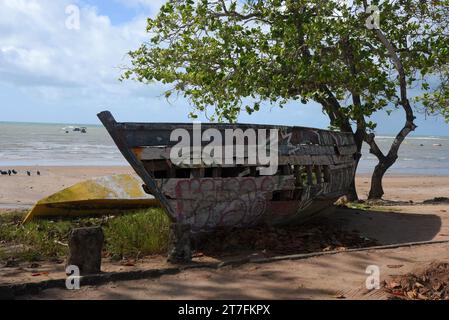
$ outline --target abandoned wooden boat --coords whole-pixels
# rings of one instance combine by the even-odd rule
[[[104,111],[98,115],[121,152],[144,182],[144,189],[158,200],[174,223],[186,226],[193,233],[208,232],[220,227],[243,227],[260,223],[277,224],[291,223],[304,220],[329,207],[341,196],[347,192],[355,172],[355,157],[357,151],[352,134],[300,127],[236,124],[201,124],[201,135],[211,129],[226,136],[226,130],[277,130],[277,168],[273,175],[261,175],[259,171],[261,163],[249,162],[248,144],[243,157],[235,154],[232,163],[207,162],[192,150],[190,162],[175,163],[171,159],[172,150],[179,142],[179,138],[171,139],[173,130],[182,129],[192,135],[196,134],[192,124],[156,123],[117,123],[110,112]],[[213,140],[200,141],[202,149]]]

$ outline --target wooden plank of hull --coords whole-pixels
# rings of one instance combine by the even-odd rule
[[[340,145],[342,146],[337,146],[338,152],[341,155],[352,155],[356,153],[357,151],[357,147],[354,145]]]
[[[280,156],[278,159],[278,165],[329,165],[346,163],[349,164],[354,164],[354,159],[353,155],[322,155],[318,156],[302,155],[292,155],[288,156]],[[180,164],[176,166],[170,162],[170,160],[161,158],[160,160],[142,160],[149,169],[155,171],[164,170],[168,167],[174,166],[180,168],[189,168],[212,167],[236,167],[236,165],[251,166],[263,166],[262,164],[249,162],[247,158],[235,158],[233,164],[219,163],[207,163],[202,162],[198,164],[191,164],[188,162]]]
[[[265,193],[251,192],[232,197],[228,200],[221,200],[205,195],[200,199],[169,200],[174,209],[177,214],[177,220],[191,225],[193,231],[200,232],[213,230],[211,229],[224,226],[231,227],[237,227],[257,224],[266,211],[267,201]]]
[[[333,163],[336,164],[345,164],[343,163],[352,164],[353,166],[354,162],[354,157],[351,155],[334,155],[332,156],[333,160]]]
[[[206,195],[196,199],[173,199],[168,201],[177,215],[177,221],[181,221],[190,225],[193,232],[208,232],[218,227],[242,227],[256,225],[263,222],[273,225],[304,221],[320,211],[330,206],[339,196],[335,193],[328,197],[321,195],[316,198],[314,196],[295,201],[273,201],[268,198],[266,193],[260,192],[251,192],[243,194],[237,194],[226,200],[213,198],[215,197]]]
[[[201,132],[210,129],[216,129],[225,137],[225,130],[229,129],[233,130],[240,129],[244,131],[248,129],[264,129],[268,130],[273,129],[277,129],[279,133],[279,141],[280,146],[285,145],[315,144],[316,145],[349,145],[354,144],[353,134],[311,128],[267,125],[245,124],[214,124],[209,123],[205,124],[201,124]],[[178,142],[170,139],[173,130],[178,129],[184,129],[193,137],[193,128],[192,124],[180,123],[117,123],[115,129],[122,132],[124,137],[131,148],[143,146],[175,146]],[[207,140],[203,145],[208,144]]]
[[[273,196],[276,191],[287,192],[294,187],[294,176],[269,176],[243,179],[239,178],[233,179],[170,179],[163,183],[159,182],[164,193],[170,200],[168,200],[173,212],[175,212],[177,221],[189,224],[194,232],[206,232],[218,227],[239,227],[253,225],[263,222],[274,224],[285,223],[297,220],[303,220],[320,210],[329,206],[341,195],[341,185],[349,183],[345,179],[328,182],[323,182],[295,189],[300,191],[299,199],[294,200],[294,193],[291,193],[292,199],[288,200],[275,200]],[[341,169],[335,169],[335,176],[338,180],[345,174]]]
[[[295,179],[293,175],[287,176],[273,176],[251,177],[220,178],[184,179],[178,179],[158,180],[157,182],[164,194],[171,199],[198,199],[214,197],[214,199],[227,199],[233,196],[252,192],[269,193],[274,191],[291,190],[295,190]]]
[[[279,150],[279,157],[290,157],[292,158],[300,156],[331,156],[336,155],[336,147],[338,151],[337,155],[353,155],[357,150],[354,145],[346,145],[337,147],[333,146],[305,145],[299,145],[297,146],[292,146],[281,148]],[[171,151],[172,148],[168,147],[134,147],[133,151],[140,161],[161,160],[170,159]],[[238,156],[234,150],[233,154],[234,156],[232,159],[243,161],[242,163],[247,163],[249,149],[247,145],[243,148],[243,154],[238,154]],[[203,155],[191,152],[186,159],[194,161],[194,163],[203,159]],[[224,164],[226,163],[225,154],[220,157],[220,163]]]

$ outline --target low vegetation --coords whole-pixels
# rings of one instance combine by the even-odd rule
[[[48,259],[58,260],[66,256],[68,248],[68,236],[71,229],[77,227],[86,227],[99,225],[103,227],[105,235],[105,241],[104,252],[105,256],[116,258],[137,258],[148,255],[162,253],[167,250],[169,226],[169,220],[161,209],[149,209],[129,212],[125,215],[91,218],[36,220],[21,226],[21,222],[25,212],[14,212],[0,213],[0,261],[12,260],[33,261]]]
[[[396,205],[410,205],[410,203],[388,201],[366,202],[352,202],[336,201],[336,206],[343,207],[355,210],[365,211],[386,212],[395,212],[402,211],[402,209],[396,207],[392,208],[392,206]]]
[[[117,258],[132,256],[138,258],[142,256],[166,252],[167,251],[169,228],[169,220],[166,214],[160,209],[152,209],[150,210],[117,217],[108,221],[104,229],[106,241],[106,250],[112,255]]]

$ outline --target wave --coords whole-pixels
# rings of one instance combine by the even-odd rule
[[[405,141],[410,140],[433,140],[444,141],[449,140],[449,137],[430,136],[421,136],[419,137],[407,137]],[[375,137],[378,139],[394,139],[397,137],[393,136],[384,136],[380,135]]]

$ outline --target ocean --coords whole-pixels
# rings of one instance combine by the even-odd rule
[[[87,133],[76,132],[72,130],[75,127],[81,127],[81,125],[55,124],[8,123],[0,123],[0,167],[17,166],[105,166],[126,165],[127,163],[123,158],[107,132],[102,126],[82,125],[87,128]]]
[[[124,166],[128,165],[109,136],[103,126],[84,125],[87,129],[87,134],[72,130],[80,125],[53,124],[7,123],[0,123],[0,170],[15,166]],[[413,136],[406,139],[400,150],[398,162],[390,169],[389,174],[416,175],[440,175],[449,176],[449,137],[439,136]],[[366,144],[363,149],[363,156],[359,166],[358,173],[370,173],[377,162],[376,158],[370,154]],[[377,140],[381,150],[387,150],[394,137],[386,135],[378,135]]]

